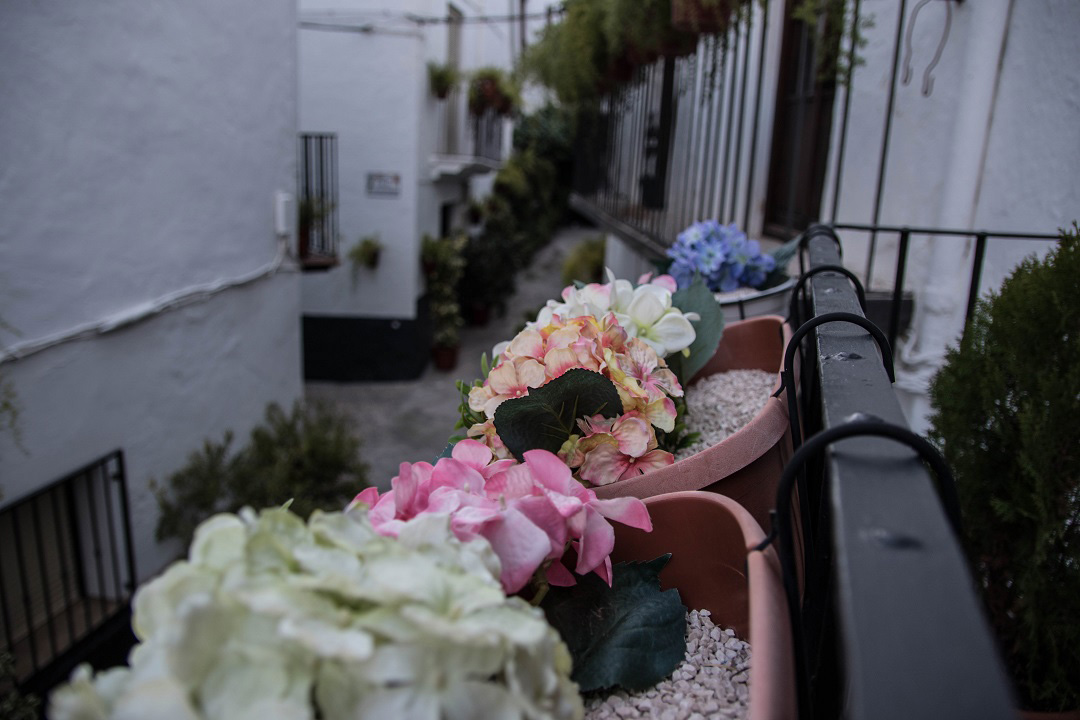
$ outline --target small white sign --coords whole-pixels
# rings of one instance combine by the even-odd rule
[[[394,173],[367,173],[367,192],[369,195],[382,196],[396,196],[400,194],[401,179],[400,174]]]

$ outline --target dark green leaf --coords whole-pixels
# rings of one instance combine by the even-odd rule
[[[724,319],[722,309],[700,275],[695,277],[690,286],[677,290],[672,299],[672,304],[683,312],[695,312],[700,316],[700,320],[693,323],[696,334],[695,340],[689,348],[690,355],[673,354],[667,358],[667,362],[680,381],[685,386],[713,355],[720,341],[724,326]]]
[[[771,254],[775,261],[777,270],[784,270],[798,250],[799,244],[799,236],[773,250]]]
[[[521,462],[525,451],[538,448],[557,452],[570,435],[578,431],[575,419],[598,414],[611,418],[621,412],[622,406],[617,390],[611,380],[599,373],[576,367],[541,387],[530,389],[527,396],[503,401],[497,408],[494,419],[496,432],[513,455]]]
[[[434,462],[437,462],[439,459],[452,457],[452,452],[455,445],[457,441],[452,438],[451,439],[440,454],[436,457]]]
[[[660,591],[659,574],[672,555],[668,554],[644,563],[619,563],[613,569],[613,582],[611,588],[593,573],[578,578],[578,584],[568,588],[552,588],[541,605],[550,624],[557,629],[570,650],[574,663],[573,678],[583,692],[619,686],[628,690],[641,690],[651,687],[670,674],[685,658],[685,609],[676,589]]]

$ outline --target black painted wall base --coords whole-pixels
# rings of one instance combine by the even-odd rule
[[[416,319],[397,319],[303,315],[302,320],[302,332],[304,379],[311,381],[357,382],[362,381],[389,381],[415,379],[422,374],[429,360],[431,333],[425,302],[420,302]]]

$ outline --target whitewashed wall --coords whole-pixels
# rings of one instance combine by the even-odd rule
[[[1080,215],[1080,178],[1071,167],[1080,150],[1080,124],[1076,120],[1080,99],[1080,50],[1074,40],[1080,29],[1080,5],[1073,0],[983,0],[952,6],[952,22],[948,40],[934,73],[933,94],[922,95],[923,75],[935,52],[945,23],[946,3],[931,3],[921,10],[912,35],[912,82],[897,88],[879,224],[1050,233]],[[898,390],[914,430],[926,430],[926,385],[941,364],[946,347],[956,342],[962,329],[973,248],[971,240],[917,238],[913,241],[905,287],[915,293],[915,316],[910,336],[898,347]],[[863,0],[862,13],[872,15],[875,25],[865,33],[870,42],[863,52],[867,64],[856,71],[836,221],[864,223],[872,222],[899,5],[891,0]],[[982,292],[995,288],[1025,254],[1045,251],[1047,243],[998,240],[989,242],[981,285]],[[895,238],[881,236],[878,241],[872,275],[873,288],[890,288],[896,261]],[[844,245],[845,264],[865,277],[869,245],[865,236],[846,234]],[[831,166],[822,207],[824,218],[830,219],[843,94],[837,99]],[[909,3],[905,29],[914,5]],[[907,55],[901,44],[901,63]]]
[[[447,62],[448,30],[446,23],[418,24],[405,17],[446,18],[449,4],[443,0],[406,0],[388,5],[378,0],[300,1],[300,132],[332,132],[338,136],[340,266],[327,272],[305,274],[303,281],[303,308],[306,315],[410,319],[416,317],[416,302],[424,290],[418,257],[423,234],[438,235],[442,203],[463,203],[468,195],[483,195],[490,186],[489,176],[476,176],[470,181],[432,179],[441,116],[437,100],[428,90],[427,61]],[[465,23],[461,26],[461,68],[464,72],[488,65],[511,69],[520,31],[516,23]],[[384,247],[378,269],[354,271],[344,255],[365,235],[377,234]],[[461,0],[453,4],[465,17],[514,15],[520,8],[516,0]],[[368,196],[366,186],[368,173],[397,173],[402,179],[398,196]],[[531,0],[526,12],[541,12],[555,0]],[[527,25],[527,34],[532,35],[544,23],[533,19]],[[504,138],[508,152],[512,130],[507,123]],[[356,29],[367,24],[368,32]]]
[[[24,451],[0,434],[0,481],[7,503],[119,446],[127,455],[139,579],[159,569],[178,548],[157,546],[152,538],[157,512],[146,483],[174,472],[203,440],[233,429],[241,439],[260,420],[267,402],[290,404],[300,396],[299,278],[276,267],[281,243],[274,222],[274,193],[295,188],[296,78],[296,10],[292,0],[199,1],[165,6],[125,0],[78,3],[56,0],[13,0],[0,7],[0,316],[19,333],[0,330],[6,359],[0,370],[17,391]],[[222,289],[239,278],[250,281],[237,289]]]

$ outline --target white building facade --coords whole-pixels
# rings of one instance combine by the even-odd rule
[[[390,5],[372,0],[339,0],[331,3],[301,0],[299,44],[300,133],[328,135],[335,139],[337,266],[303,274],[305,375],[308,379],[337,381],[406,379],[419,376],[427,363],[430,338],[422,300],[425,290],[419,252],[424,235],[439,238],[466,226],[464,213],[470,199],[482,195],[511,147],[511,121],[494,115],[479,121],[466,111],[468,73],[482,67],[497,67],[509,72],[520,49],[523,30],[526,38],[539,23],[534,17],[522,24],[521,13],[541,13],[548,3],[524,3],[519,0],[406,0]],[[428,62],[456,67],[463,78],[448,98],[438,99],[428,85]],[[349,249],[370,235],[383,246],[377,268],[354,267],[347,257]]]
[[[286,196],[294,191],[296,162],[296,9],[293,0],[202,1],[167,7],[115,0],[94,3],[16,1],[0,8],[0,316],[0,376],[16,394],[18,436],[0,432],[0,505],[14,504],[57,478],[117,448],[124,451],[137,580],[148,578],[179,553],[179,546],[154,542],[158,510],[148,481],[167,479],[206,438],[220,439],[227,429],[242,437],[261,420],[268,402],[289,406],[302,395],[300,356],[300,277],[288,255],[292,223]]]

